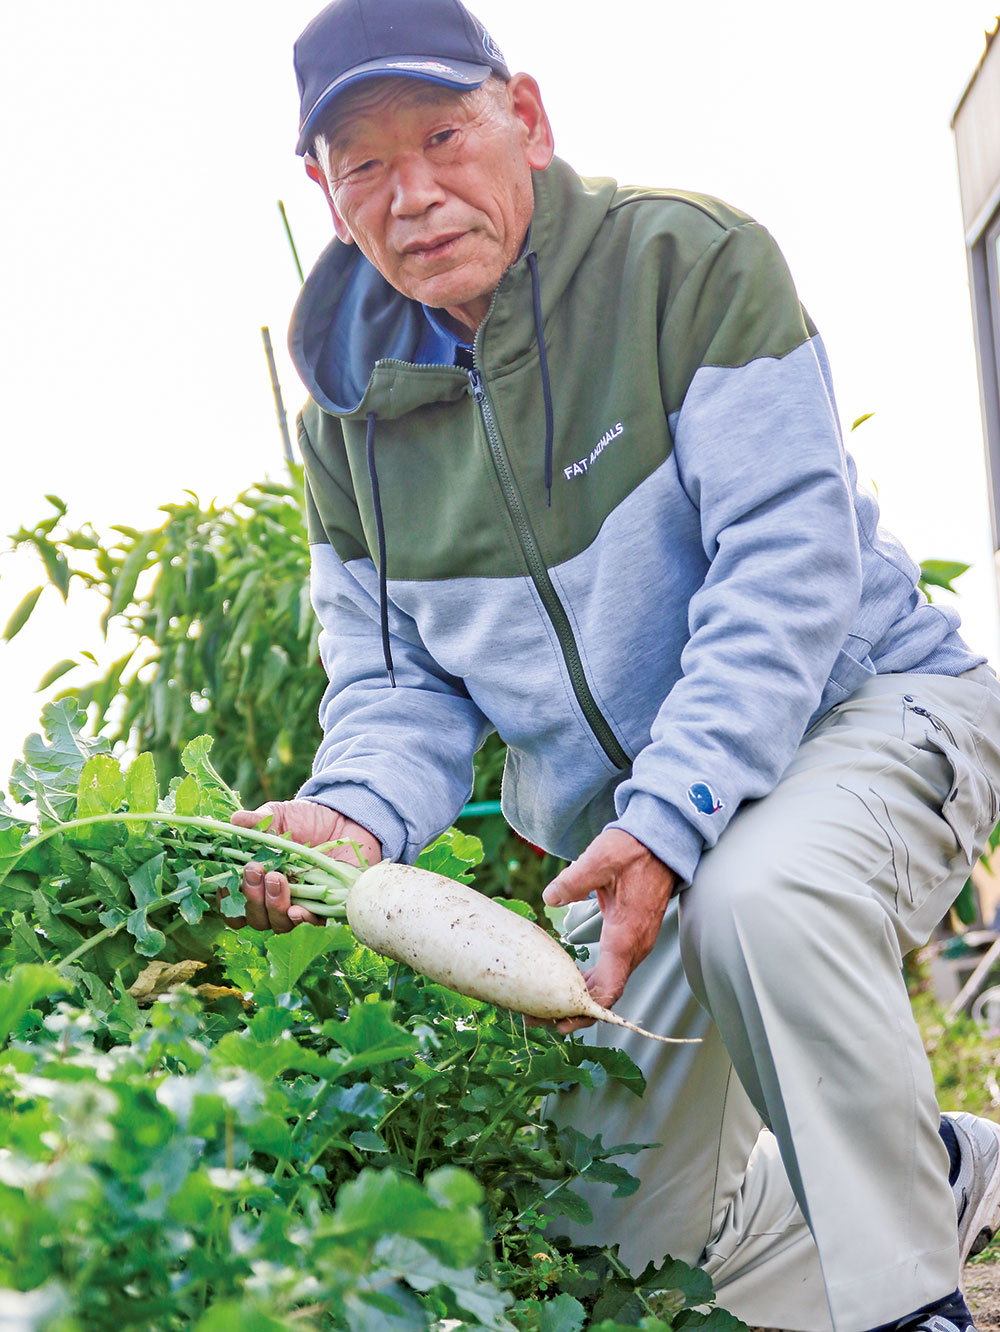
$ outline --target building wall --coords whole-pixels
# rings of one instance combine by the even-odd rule
[[[1000,42],[993,33],[988,40],[988,46],[980,65],[959,106],[953,121],[959,165],[961,199],[967,236],[974,231],[981,232],[987,219],[983,215],[995,212],[1000,201],[997,196],[1000,191]]]
[[[968,260],[990,495],[994,548],[1000,580],[1000,46],[999,27],[987,36],[987,48],[951,122],[956,136],[960,187]]]

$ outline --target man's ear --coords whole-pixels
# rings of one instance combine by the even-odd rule
[[[521,123],[526,134],[525,146],[527,158],[530,166],[537,170],[544,170],[551,163],[554,153],[554,137],[537,82],[529,75],[522,73],[515,73],[507,84],[508,103],[513,114]]]
[[[335,232],[339,240],[347,244],[353,243],[353,238],[339,214],[332,199],[327,179],[318,161],[310,152],[304,155],[306,174],[319,185],[325,197],[331,213]]]

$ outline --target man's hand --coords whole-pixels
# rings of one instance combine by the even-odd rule
[[[309,799],[268,803],[253,811],[239,810],[231,816],[231,823],[241,827],[253,828],[270,814],[270,832],[277,835],[288,833],[294,841],[315,846],[343,838],[351,839],[358,844],[369,865],[377,863],[382,857],[380,844],[369,831],[336,811]],[[290,886],[285,875],[274,870],[265,874],[260,863],[250,862],[245,867],[242,886],[246,899],[246,916],[229,920],[234,927],[246,925],[259,930],[270,929],[277,933],[287,932],[301,922],[324,926],[326,922],[303,907],[290,905]],[[358,864],[358,859],[350,844],[330,850],[331,859]]]
[[[581,856],[554,879],[542,894],[547,905],[560,906],[583,900],[595,889],[603,919],[598,963],[583,975],[590,991],[599,1004],[611,1008],[623,992],[630,974],[654,947],[667,905],[677,883],[677,875],[634,837],[620,829],[609,829],[599,834]],[[557,1022],[558,1029],[565,1033],[592,1024],[593,1019],[581,1018]]]

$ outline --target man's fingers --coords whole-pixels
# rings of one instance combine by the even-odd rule
[[[616,951],[613,940],[606,941],[602,938],[600,955],[597,963],[587,977],[587,985],[593,998],[604,1007],[611,1008],[623,992],[628,979],[638,960],[630,949],[624,953]]]
[[[555,1023],[556,1029],[562,1034],[569,1034],[575,1031],[595,1024],[596,1019],[585,1017],[574,1017],[576,1018],[561,1019]]]
[[[254,828],[268,817],[273,817],[275,812],[270,804],[266,804],[254,810],[237,810],[230,817],[230,822],[236,826],[246,828]]]
[[[544,1018],[533,1014],[521,1013],[520,1015],[526,1026],[538,1026],[550,1028],[554,1028],[556,1024],[555,1020],[548,1018]]]
[[[245,926],[262,931],[271,928],[265,900],[264,873],[263,867],[255,862],[250,862],[244,867],[242,888],[246,901],[246,913],[241,917],[227,918],[227,923],[234,928],[241,928]],[[230,822],[239,827],[254,828],[272,813],[271,807],[266,804],[253,810],[236,810],[230,817]]]
[[[266,908],[264,904],[264,875],[263,866],[251,861],[245,868],[243,878],[243,890],[246,901],[246,922],[249,927],[258,930],[264,930],[269,928]]]
[[[289,920],[288,912],[290,907],[290,888],[287,878],[278,871],[268,871],[264,877],[264,902],[270,927],[276,933],[287,933],[293,928],[294,922]]]
[[[378,862],[381,858],[381,846],[373,835],[355,825],[355,829],[348,833],[342,845],[331,848],[328,854],[334,859],[358,866],[363,860],[367,867]]]
[[[307,923],[312,925],[325,926],[326,922],[324,918],[318,916],[301,906],[293,905],[288,910],[288,919],[292,924]]]
[[[252,810],[235,811],[230,820],[239,828],[254,828],[269,819],[270,832],[291,836],[292,840],[311,846],[328,848],[330,858],[353,864],[358,864],[358,853],[351,841],[358,843],[361,854],[368,863],[377,863],[381,856],[381,847],[374,835],[337,812],[315,802],[304,800],[270,801]],[[254,929],[285,933],[301,922],[322,926],[326,921],[304,907],[292,904],[288,878],[277,870],[267,870],[257,861],[249,861],[243,873],[243,890],[246,901],[246,914],[242,919],[232,918],[234,926],[245,924]],[[343,845],[331,846],[339,838],[344,838]]]
[[[236,928],[244,924],[258,930],[271,930],[276,933],[286,933],[299,924],[325,925],[325,920],[299,905],[291,905],[291,888],[286,876],[276,871],[265,871],[260,864],[251,861],[244,870],[243,889],[247,904],[246,915],[242,920],[234,918],[229,922]]]
[[[226,917],[226,923],[232,928],[236,929],[244,927],[247,923],[246,915],[233,917]],[[228,890],[224,888],[220,888],[216,894],[216,906],[217,910],[222,911],[222,901],[229,895]]]
[[[270,928],[267,908],[265,904],[265,887],[263,866],[252,861],[245,868],[243,879],[243,891],[246,898],[246,922],[252,929],[265,930]]]
[[[344,841],[341,845],[331,847],[327,853],[331,859],[355,865],[360,864],[358,851],[368,859],[364,849],[361,845],[352,839]]]
[[[607,858],[599,851],[589,847],[578,859],[561,871],[543,892],[543,899],[548,906],[561,906],[586,899],[592,891],[605,887],[610,877]]]

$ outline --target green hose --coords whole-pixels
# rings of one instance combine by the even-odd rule
[[[497,800],[470,802],[465,805],[458,816],[460,818],[494,816],[502,814],[501,802]]]

